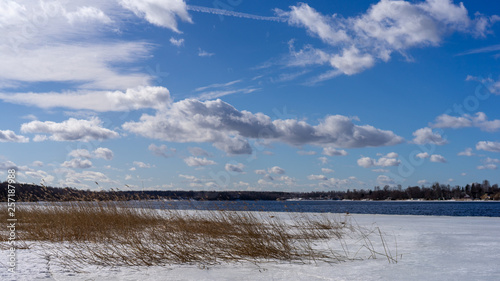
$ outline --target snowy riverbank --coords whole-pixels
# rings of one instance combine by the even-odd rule
[[[385,233],[394,250],[393,237],[397,237],[397,250],[400,257],[397,264],[390,264],[383,258],[344,262],[336,264],[319,263],[315,264],[292,264],[284,262],[278,263],[268,262],[256,264],[248,262],[232,264],[224,264],[203,268],[193,265],[176,265],[168,266],[97,268],[90,266],[84,272],[76,273],[49,263],[34,250],[17,249],[17,273],[13,274],[7,272],[7,251],[1,251],[0,280],[500,280],[500,269],[497,264],[500,259],[500,218],[478,217],[399,216],[395,215],[363,215],[355,214],[351,217],[361,226],[370,226],[375,223]]]

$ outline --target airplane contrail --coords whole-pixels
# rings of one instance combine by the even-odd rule
[[[245,18],[257,20],[272,21],[280,22],[284,22],[288,21],[284,18],[280,17],[271,17],[261,16],[244,13],[225,10],[200,6],[188,5],[187,10],[198,12],[214,14],[218,15]]]

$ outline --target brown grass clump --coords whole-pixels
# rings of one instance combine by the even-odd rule
[[[64,264],[77,268],[89,264],[106,266],[129,265],[158,265],[184,263],[192,263],[206,265],[228,262],[249,261],[255,262],[276,260],[298,262],[315,262],[319,261],[336,262],[358,258],[361,250],[368,250],[371,258],[375,258],[377,254],[386,256],[390,263],[394,261],[381,232],[366,231],[360,227],[353,227],[348,218],[336,219],[326,215],[312,217],[304,214],[297,214],[286,220],[282,219],[283,215],[272,215],[268,213],[223,211],[193,211],[159,210],[145,207],[141,208],[130,208],[123,202],[67,202],[65,203],[35,204],[20,204],[16,213],[18,220],[17,228],[19,240],[28,243],[42,244],[46,250],[45,255],[50,259],[55,258]],[[383,253],[378,253],[368,237],[374,233],[379,234],[384,248]],[[344,237],[356,237],[353,241],[363,241],[355,253],[348,251],[348,242],[343,241]],[[334,250],[329,246],[334,241],[338,241],[339,249]],[[7,213],[0,209],[0,220],[2,215]]]

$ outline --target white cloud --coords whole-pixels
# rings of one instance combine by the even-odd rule
[[[202,100],[209,100],[214,99],[225,96],[239,93],[242,94],[247,94],[252,93],[260,89],[252,88],[243,88],[241,89],[223,90],[209,91],[201,93],[198,95],[197,99]]]
[[[41,167],[45,166],[43,165],[45,164],[41,161],[33,161],[32,166]]]
[[[379,175],[376,180],[379,185],[395,185],[395,183],[394,179],[390,178],[389,176],[383,175]]]
[[[136,167],[143,168],[151,168],[151,165],[150,164],[139,161],[134,161],[133,163]]]
[[[361,54],[359,50],[356,47],[352,46],[349,48],[344,48],[341,54],[336,54],[331,57],[330,62],[331,66],[341,71],[347,75],[351,75],[356,74],[370,68],[375,64],[375,60],[372,55],[368,54]]]
[[[431,156],[426,152],[421,152],[423,153],[418,153],[416,156],[416,158],[425,159],[423,158],[428,158]]]
[[[426,180],[419,180],[417,183],[420,185],[425,185],[430,183]]]
[[[101,158],[107,160],[112,160],[114,155],[112,151],[108,148],[99,147],[92,153],[85,149],[79,149],[73,150],[68,153],[68,156],[76,158],[83,158],[87,159],[96,158]]]
[[[488,157],[484,159],[483,162],[486,163],[500,163],[500,159],[496,159]]]
[[[68,153],[68,156],[76,158],[82,158],[91,159],[92,157],[91,153],[86,149],[75,149],[77,150],[73,150]]]
[[[443,145],[448,143],[448,141],[442,137],[439,133],[435,132],[433,132],[431,128],[426,127],[417,130],[413,132],[414,140],[413,138],[413,143],[418,144],[423,144],[432,143],[438,145]]]
[[[151,144],[148,146],[148,150],[150,150],[153,154],[167,158],[171,157],[176,153],[176,149],[172,148],[169,148],[165,145],[156,146],[155,144]]]
[[[473,151],[472,148],[466,148],[465,150],[458,153],[457,155],[460,156],[472,156],[477,155],[471,151]]]
[[[327,168],[323,168],[320,170],[324,173],[333,173],[334,171],[334,170]]]
[[[385,167],[393,166],[397,166],[402,162],[396,158],[400,155],[394,152],[391,152],[386,155],[381,157],[377,160],[378,159],[373,159],[369,157],[363,157],[357,160],[357,164],[362,167],[367,168],[376,166]]]
[[[243,168],[246,166],[241,163],[233,164],[227,163],[225,166],[225,170],[229,172],[242,173],[244,173]]]
[[[326,157],[318,157],[318,159],[321,163],[325,165],[326,164],[328,164],[328,158]]]
[[[81,88],[94,89],[106,89],[111,90],[132,88],[149,83],[152,77],[146,74],[132,71],[122,71],[111,66],[135,61],[146,56],[150,48],[149,44],[142,42],[126,42],[128,43],[84,44],[77,45],[59,44],[46,45],[42,48],[38,47],[21,48],[16,52],[9,47],[0,45],[0,76],[3,81],[15,84],[37,82],[64,82],[76,84]],[[63,99],[64,94],[60,94]]]
[[[100,112],[113,111],[128,111],[148,108],[161,109],[165,108],[170,103],[170,94],[167,88],[161,87],[139,86],[139,87],[128,89],[124,92],[120,91],[89,91],[83,90],[71,92],[55,93],[57,92],[41,93],[0,93],[0,99],[6,102],[31,106],[35,106],[46,109],[60,107],[68,108],[78,110],[91,110]]]
[[[175,32],[181,33],[177,26],[177,18],[185,22],[192,23],[192,19],[188,13],[186,3],[182,0],[121,0],[120,3],[123,7],[132,11],[138,16],[145,19],[152,24],[170,29]]]
[[[94,152],[94,157],[97,158],[101,158],[107,160],[112,160],[114,156],[114,153],[108,148],[98,147]]]
[[[323,155],[332,156],[344,156],[348,154],[345,150],[338,150],[332,147],[324,147],[322,153]]]
[[[88,120],[82,120],[71,118],[60,123],[49,121],[42,122],[40,121],[34,121],[22,124],[21,131],[25,133],[42,133],[52,135],[48,138],[54,141],[83,141],[102,140],[119,137],[119,134],[111,130],[102,127],[102,122],[99,118],[95,117]]]
[[[428,0],[423,2],[395,1],[382,0],[372,5],[365,13],[358,16],[345,18],[340,15],[323,15],[307,4],[301,3],[290,7],[289,11],[276,10],[277,15],[288,20],[289,25],[305,28],[310,35],[317,37],[325,43],[339,51],[325,51],[317,50],[309,45],[299,52],[291,52],[291,62],[295,61],[295,54],[299,53],[303,59],[299,60],[308,64],[324,64],[328,61],[335,70],[326,73],[317,78],[316,82],[334,77],[341,73],[351,75],[372,67],[378,60],[387,62],[395,52],[405,56],[406,50],[414,47],[437,46],[441,43],[444,36],[456,32],[468,33],[478,36],[485,36],[494,22],[498,20],[497,17],[487,17],[477,13],[474,20],[470,19],[467,11],[462,3],[456,5],[449,0]]]
[[[189,158],[185,158],[184,161],[188,166],[195,167],[211,165],[215,165],[216,163],[215,161],[206,159],[206,158],[188,157]]]
[[[455,128],[475,127],[479,128],[484,131],[493,132],[500,130],[500,120],[496,120],[488,121],[486,114],[482,112],[478,112],[473,116],[465,114],[460,117],[455,117],[444,114],[437,117],[432,127],[437,128]]]
[[[212,157],[213,155],[203,149],[199,147],[189,147],[188,150],[193,156],[199,156]]]
[[[500,81],[496,81],[491,78],[485,78],[468,75],[466,78],[466,81],[476,81],[480,83],[484,86],[492,93],[496,95],[500,95]],[[495,45],[499,47],[500,47],[500,45]]]
[[[0,142],[16,142],[25,143],[29,142],[29,138],[15,134],[16,133],[10,130],[0,130]]]
[[[310,180],[319,180],[324,181],[329,179],[326,176],[322,175],[312,175],[314,174],[310,175],[307,178]]]
[[[79,7],[77,11],[73,12],[70,12],[65,15],[71,25],[79,23],[85,23],[91,21],[96,21],[101,22],[105,24],[109,24],[113,21],[101,10],[95,7],[83,6],[85,7]]]
[[[486,141],[481,141],[476,144],[476,149],[479,150],[483,150],[493,152],[500,152],[500,142]]]
[[[69,168],[76,168],[83,169],[90,168],[92,167],[92,163],[90,160],[86,159],[84,159],[74,158],[69,161],[65,161],[65,162],[61,164],[61,166]]]
[[[211,53],[201,49],[202,48],[198,48],[198,56],[203,57],[210,57],[214,55],[215,55],[215,53]]]
[[[28,176],[39,179],[44,184],[50,184],[54,181],[55,177],[42,170],[37,170],[39,171],[27,171],[24,173]]]
[[[202,180],[194,176],[190,175],[179,174],[179,177],[183,178],[191,182],[196,183],[201,183],[202,181]]]
[[[332,23],[332,18],[322,15],[307,4],[303,3],[299,3],[298,6],[291,6],[291,11],[289,12],[278,11],[281,16],[288,16],[288,20],[289,24],[304,27],[311,33],[317,36],[324,41],[330,44],[335,45],[341,42],[347,41],[350,39],[347,35],[345,30],[343,30]]]
[[[233,185],[235,188],[249,188],[250,186],[250,184],[246,182],[240,181],[238,182],[234,182]]]
[[[308,151],[301,150],[297,151],[297,154],[302,155],[315,155],[318,153],[315,151]]]
[[[477,166],[477,169],[480,170],[495,170],[497,169],[497,165],[493,164],[487,164],[483,165]]]
[[[430,156],[430,161],[432,162],[445,163],[447,162],[445,158],[442,155],[434,154]]]
[[[200,92],[204,91],[208,89],[217,88],[226,88],[235,84],[241,83],[244,80],[238,79],[240,80],[235,80],[225,83],[219,83],[211,84],[207,86],[199,87],[195,89],[196,92]]]
[[[274,174],[285,174],[285,170],[282,168],[278,166],[274,166],[274,167],[268,169],[268,172]]]
[[[375,166],[375,160],[369,157],[363,157],[357,160],[357,164],[362,167],[366,168],[370,167]]]
[[[184,43],[184,39],[180,38],[182,39],[176,39],[172,37],[171,37],[169,41],[172,45],[179,47],[183,45]]]
[[[340,115],[328,116],[314,126],[302,121],[291,119],[279,119],[273,120],[268,116],[261,113],[253,113],[246,111],[239,111],[232,106],[220,100],[200,101],[192,99],[186,99],[174,103],[165,110],[157,113],[153,116],[146,114],[142,115],[139,122],[128,122],[122,125],[125,130],[150,138],[174,142],[210,142],[217,148],[232,154],[250,154],[252,150],[247,139],[258,139],[272,141],[279,141],[298,146],[308,144],[323,146],[327,145],[344,148],[387,146],[401,143],[403,139],[392,132],[378,129],[368,125],[355,125],[352,118]]]
[[[267,174],[266,170],[261,169],[259,170],[255,170],[254,172],[259,175],[263,175]]]

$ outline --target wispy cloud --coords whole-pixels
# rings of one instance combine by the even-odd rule
[[[494,45],[480,48],[469,50],[455,55],[458,56],[462,56],[466,55],[484,53],[500,51],[500,44],[496,44],[498,45]]]
[[[188,5],[186,10],[197,12],[207,13],[212,14],[224,16],[229,16],[233,17],[246,18],[256,20],[271,21],[282,22],[286,22],[286,19],[282,17],[276,16],[262,16],[244,13],[226,10],[206,7],[192,5]]]
[[[198,48],[198,56],[203,57],[210,57],[214,55],[215,55],[215,53],[211,53],[201,49],[202,48]]]

